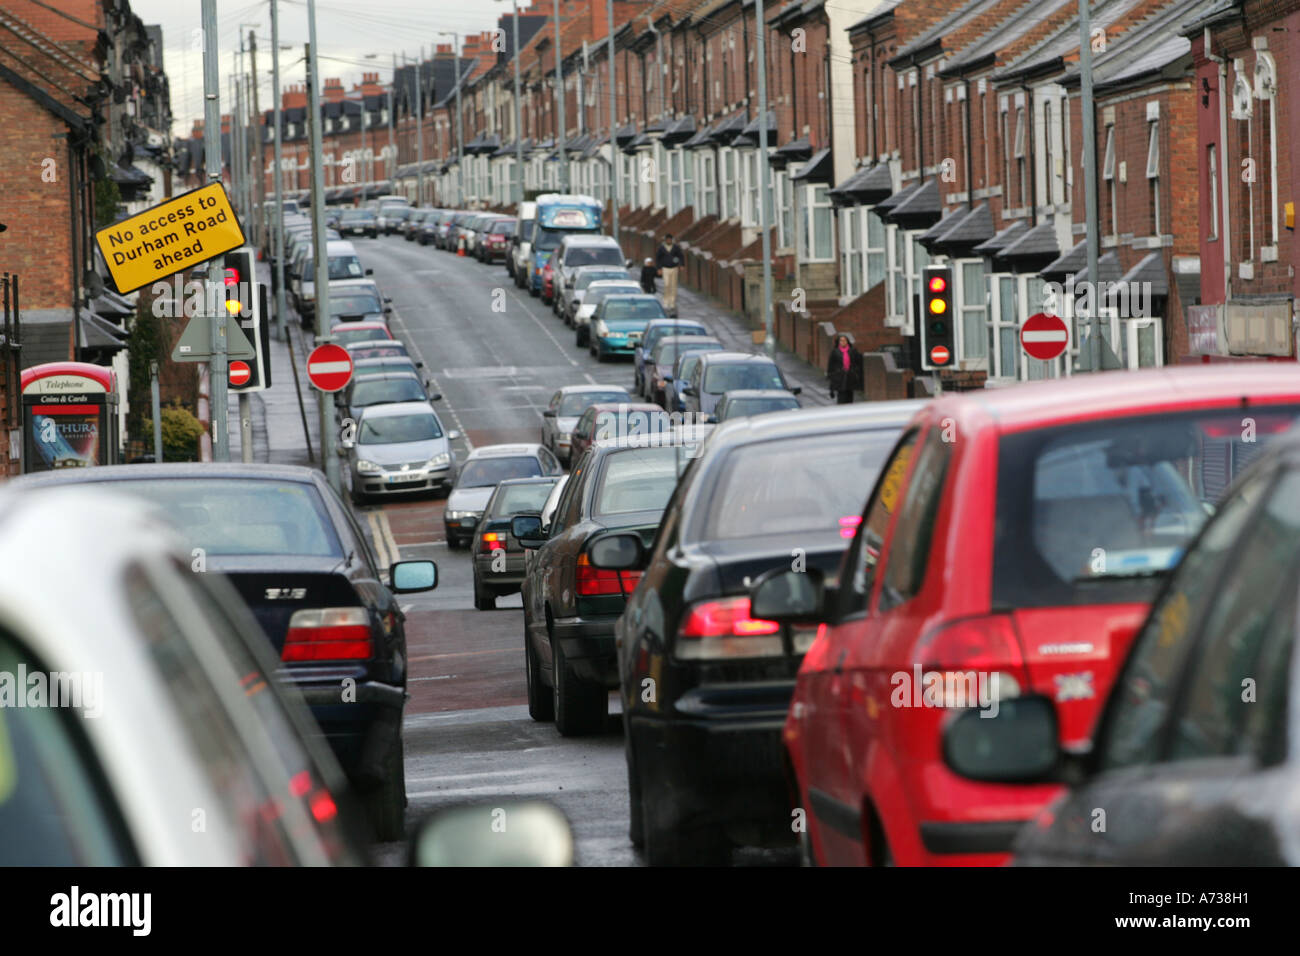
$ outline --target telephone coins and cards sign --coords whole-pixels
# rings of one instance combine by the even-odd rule
[[[1069,330],[1064,320],[1059,317],[1043,313],[1039,313],[1028,318],[1022,326],[1019,335],[1023,350],[1031,357],[1040,360],[1052,360],[1064,353],[1069,341]]]
[[[191,268],[245,243],[244,234],[222,184],[215,182],[184,194],[97,232],[96,241],[120,293],[127,294],[182,270]]]
[[[351,357],[345,348],[331,343],[326,343],[315,348],[308,357],[307,364],[308,377],[312,385],[323,392],[337,392],[347,385],[352,375],[353,365]]]

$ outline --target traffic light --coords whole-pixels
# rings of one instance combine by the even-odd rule
[[[227,385],[231,391],[243,392],[261,391],[270,386],[269,327],[266,287],[257,281],[254,250],[250,247],[243,247],[226,253],[224,259],[225,303],[228,321],[238,321],[255,349],[255,358],[246,361],[251,373],[245,383],[236,385],[233,381]]]
[[[919,322],[922,368],[928,370],[950,367],[955,364],[955,340],[953,310],[952,269],[947,266],[926,266],[922,273],[923,286],[921,299],[922,315]]]

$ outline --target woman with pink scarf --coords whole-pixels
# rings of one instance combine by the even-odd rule
[[[827,366],[828,386],[832,396],[836,398],[838,404],[851,404],[854,399],[854,390],[863,388],[863,376],[862,353],[852,346],[846,335],[839,335],[829,355]]]

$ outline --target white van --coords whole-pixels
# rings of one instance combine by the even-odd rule
[[[525,287],[528,271],[528,265],[531,260],[531,240],[536,217],[536,201],[526,201],[519,204],[517,213],[518,225],[515,238],[507,259],[507,267],[517,286],[521,288]]]
[[[372,274],[373,270],[364,268],[351,241],[339,239],[327,241],[328,275],[330,280],[361,278]],[[304,260],[298,279],[295,294],[296,304],[301,317],[305,320],[314,316],[315,306],[314,260],[309,257]]]

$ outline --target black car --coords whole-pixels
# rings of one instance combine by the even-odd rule
[[[351,512],[318,471],[304,467],[258,464],[194,463],[105,466],[29,475],[15,481],[32,486],[78,483],[101,483],[161,505],[192,547],[192,572],[223,572],[255,614],[282,665],[275,677],[300,691],[351,782],[361,794],[379,840],[402,838],[405,801],[402,726],[407,681],[404,615],[394,594],[436,588],[438,568],[430,561],[399,561],[382,577],[364,535]]]
[[[378,235],[378,223],[375,209],[361,207],[344,209],[340,215],[337,227],[341,236],[366,236],[375,239]]]
[[[367,374],[354,375],[342,393],[338,404],[340,415],[345,415],[355,421],[359,420],[364,409],[372,405],[412,401],[436,401],[441,399],[441,393],[428,394],[426,384],[414,371],[389,370]]]
[[[648,549],[639,535],[606,534],[589,543],[590,560],[598,569],[645,572],[615,628],[628,764],[631,838],[652,865],[727,862],[732,845],[794,846],[781,734],[800,663],[816,632],[750,617],[750,582],[772,569],[836,573],[867,492],[918,402],[882,402],[804,410],[734,421],[716,427],[698,460],[684,474],[665,511],[658,535]]]
[[[1298,822],[1294,798],[1300,783],[1300,760],[1293,745],[1290,693],[1300,681],[1294,649],[1300,603],[1300,434],[1278,437],[1234,484],[1166,580],[1131,648],[1099,719],[1090,750],[1066,754],[1059,749],[1057,705],[1050,697],[1035,695],[1001,701],[995,716],[976,708],[957,717],[946,730],[942,746],[948,767],[969,779],[1037,787],[1064,783],[1073,787],[1021,829],[1013,845],[1016,865],[1221,866],[1295,866],[1300,858],[1290,838]],[[1055,693],[1083,693],[1091,689],[1076,681]]]
[[[538,513],[544,506],[561,475],[503,480],[497,485],[488,500],[474,536],[473,552],[473,584],[475,608],[479,610],[493,610],[497,597],[519,592],[526,570],[525,550],[511,532],[511,517],[523,513]]]
[[[524,635],[529,712],[535,721],[554,720],[562,736],[598,733],[606,723],[609,690],[619,686],[613,628],[639,575],[595,569],[589,558],[586,547],[593,537],[610,529],[624,530],[650,543],[679,475],[708,429],[707,425],[673,434],[605,441],[593,445],[574,466],[549,528],[542,529],[540,515],[519,515],[512,519],[511,531],[525,548],[538,549],[531,557],[521,589],[524,607]]]

